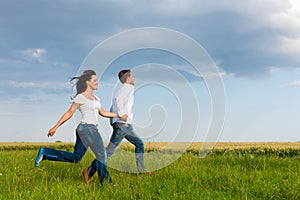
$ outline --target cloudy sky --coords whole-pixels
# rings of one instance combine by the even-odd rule
[[[203,47],[216,65],[223,82],[226,99],[226,103],[220,96],[220,104],[225,103],[226,113],[222,130],[216,137],[221,141],[300,141],[299,113],[300,106],[300,3],[296,0],[250,0],[246,1],[234,0],[158,0],[152,1],[136,0],[104,1],[99,0],[79,1],[62,1],[13,0],[1,2],[0,13],[0,96],[0,141],[74,141],[74,128],[78,120],[76,116],[61,127],[53,138],[47,138],[47,132],[70,106],[72,91],[72,86],[67,80],[79,72],[91,51],[108,39],[125,31],[146,27],[156,27],[175,31],[191,38]],[[116,74],[120,68],[129,67],[136,71],[135,78],[138,86],[146,79],[157,84],[149,84],[138,89],[136,93],[135,119],[136,129],[146,141],[173,140],[179,132],[193,132],[187,124],[198,127],[193,139],[202,141],[209,129],[213,117],[212,110],[219,108],[211,98],[211,93],[203,80],[180,56],[160,50],[146,49],[122,55],[108,67],[103,77],[99,77],[100,85],[96,95],[100,96],[104,109],[109,110],[111,93],[116,87]],[[184,82],[188,82],[196,100],[186,101],[178,91],[186,91],[177,77],[184,77]],[[103,137],[108,139],[111,131],[107,119],[99,118]],[[126,39],[113,48],[125,46]],[[99,64],[108,55],[99,55]],[[197,109],[196,115],[184,114]],[[154,69],[162,73],[154,73],[148,68]],[[153,35],[153,40],[159,39],[159,35]],[[98,72],[99,66],[90,66]],[[174,69],[176,73],[162,72]],[[161,84],[159,80],[170,80]],[[183,123],[184,130],[180,130]]]

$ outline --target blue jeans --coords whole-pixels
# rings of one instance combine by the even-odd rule
[[[116,150],[118,146],[124,138],[134,145],[135,145],[136,163],[139,173],[145,173],[144,160],[144,144],[140,137],[136,135],[131,124],[127,124],[118,122],[114,122],[116,123],[112,124],[113,128],[113,132],[108,145],[106,148],[107,158],[108,158],[113,155],[113,154]]]
[[[106,180],[111,183],[111,177],[110,179],[109,173],[106,167],[106,163],[107,159],[106,153],[101,135],[100,135],[96,126],[92,124],[79,124],[76,131],[81,139],[85,147],[90,147],[91,151],[92,150],[96,157],[88,168],[90,178],[91,177],[96,173],[96,170],[98,172],[98,176],[101,184],[103,184],[104,180]]]
[[[71,152],[64,151],[51,148],[44,148],[43,159],[44,160],[58,161],[67,162],[76,163],[80,162],[85,153],[86,153],[87,149],[82,142],[82,141],[78,135],[77,131],[76,134],[76,142],[75,144],[73,153]]]
[[[101,185],[107,178],[110,182],[111,180],[108,171],[106,167],[106,159],[107,161],[106,152],[104,146],[103,141],[100,135],[96,126],[92,124],[79,124],[76,130],[76,142],[73,153],[54,149],[50,148],[44,148],[43,159],[44,160],[60,161],[67,162],[72,162],[77,163],[80,161],[87,150],[88,146],[92,150],[96,157],[89,167],[89,176],[92,177],[97,170]]]

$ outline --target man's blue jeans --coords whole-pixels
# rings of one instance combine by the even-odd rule
[[[139,173],[145,173],[144,160],[144,144],[140,137],[136,135],[131,124],[127,124],[118,122],[114,122],[116,123],[112,124],[113,128],[113,132],[109,143],[107,147],[106,148],[107,158],[108,158],[113,155],[113,154],[116,150],[121,142],[124,138],[134,145],[135,145],[136,163]]]

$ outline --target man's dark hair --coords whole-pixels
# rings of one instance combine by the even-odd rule
[[[125,83],[127,78],[131,75],[131,70],[129,69],[124,69],[126,70],[121,70],[118,75],[119,79],[121,83]]]

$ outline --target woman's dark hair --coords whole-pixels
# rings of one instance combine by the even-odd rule
[[[83,71],[82,75],[78,77],[74,77],[70,79],[70,82],[74,81],[75,79],[76,81],[73,87],[76,86],[76,93],[73,98],[77,95],[83,92],[87,89],[86,81],[88,81],[93,77],[91,76],[96,75],[95,71],[91,70],[87,70]]]

